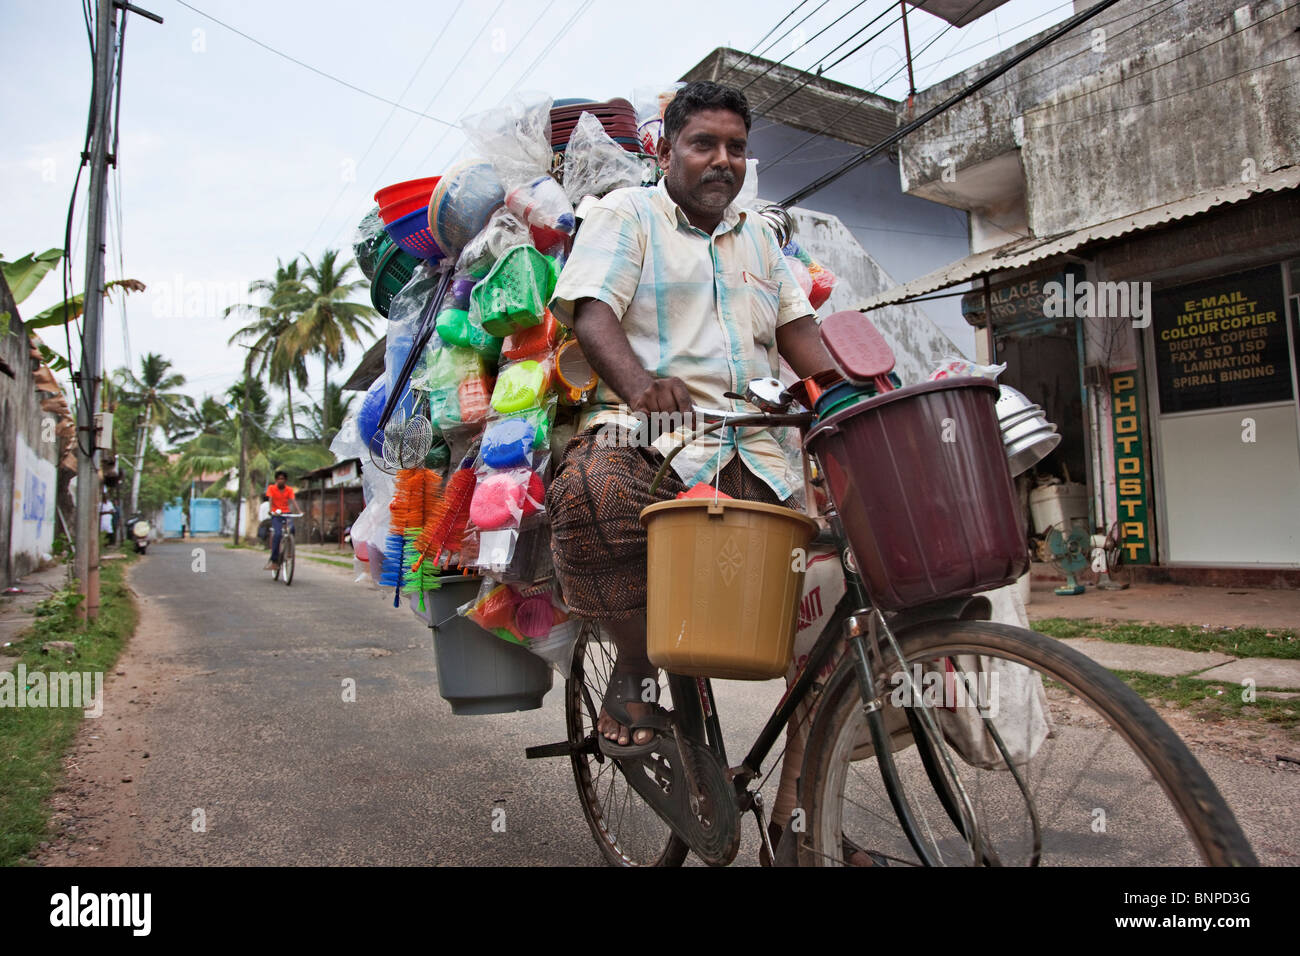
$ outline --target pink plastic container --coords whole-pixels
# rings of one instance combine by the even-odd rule
[[[853,405],[816,426],[808,435],[807,447],[819,460],[865,585],[877,608],[895,610],[945,598],[965,595],[1012,583],[1028,568],[1025,520],[1016,498],[995,411],[998,387],[986,379],[960,378],[910,385]]]

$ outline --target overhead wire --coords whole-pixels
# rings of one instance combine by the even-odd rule
[[[786,13],[774,26],[746,51],[745,57],[752,55],[756,49],[790,17],[811,0],[801,0],[798,4]],[[727,68],[716,80],[721,85],[735,69],[740,61]]]
[[[174,0],[180,5],[238,35],[271,53],[322,77],[363,95],[425,119],[431,120],[448,127],[454,127],[454,124],[433,115],[415,110],[400,103],[361,87],[303,61],[272,46],[182,0]]]
[[[747,89],[754,83],[761,79],[776,66],[782,64],[797,51],[810,44],[849,15],[870,1],[868,0],[859,0],[856,4],[822,28],[816,33],[780,59],[769,63],[763,72],[751,78],[740,88],[741,92]],[[892,5],[868,23],[873,23],[885,15],[892,9]]]
[[[464,5],[464,0],[458,0],[457,5],[441,30],[435,36],[433,43],[429,46],[419,64],[412,73],[405,86],[396,98],[399,102],[403,99],[444,37],[448,35],[452,23]],[[397,112],[397,106],[391,108],[353,169],[359,169],[370,155],[382,134]],[[309,237],[303,248],[309,248],[312,241],[325,223],[351,184],[345,181]]]

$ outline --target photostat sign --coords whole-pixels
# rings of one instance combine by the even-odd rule
[[[1291,400],[1292,394],[1282,279],[1278,266],[1269,266],[1158,292],[1155,297],[1153,327],[1161,413],[1168,413]]]
[[[1145,461],[1140,423],[1141,411],[1137,378],[1135,372],[1121,372],[1111,376],[1111,408],[1116,465],[1117,499],[1124,562],[1132,564],[1150,564],[1151,560]]]

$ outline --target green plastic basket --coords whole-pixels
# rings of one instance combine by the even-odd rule
[[[419,263],[417,259],[405,252],[389,238],[385,238],[378,250],[375,272],[370,288],[372,305],[387,319],[392,300],[410,279]]]

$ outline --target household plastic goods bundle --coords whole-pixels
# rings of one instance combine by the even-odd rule
[[[792,241],[782,250],[786,256],[795,258],[806,266],[812,281],[811,290],[808,294],[810,303],[814,309],[820,308],[830,296],[834,289],[837,280],[833,272],[816,262],[811,255],[804,250],[797,241]]]
[[[584,112],[579,120],[565,152],[563,183],[566,195],[575,206],[587,195],[602,196],[614,189],[641,185],[646,179],[647,166],[637,155],[630,153],[611,139],[595,116]]]
[[[486,225],[492,214],[504,202],[504,190],[491,165],[484,160],[469,160],[454,167],[442,176],[431,196],[428,211],[430,229],[437,244],[449,256],[458,257],[464,248]]]
[[[555,262],[530,245],[519,245],[508,250],[494,265],[491,271],[471,292],[472,307],[484,330],[493,335],[504,337],[539,324],[558,279]]]

